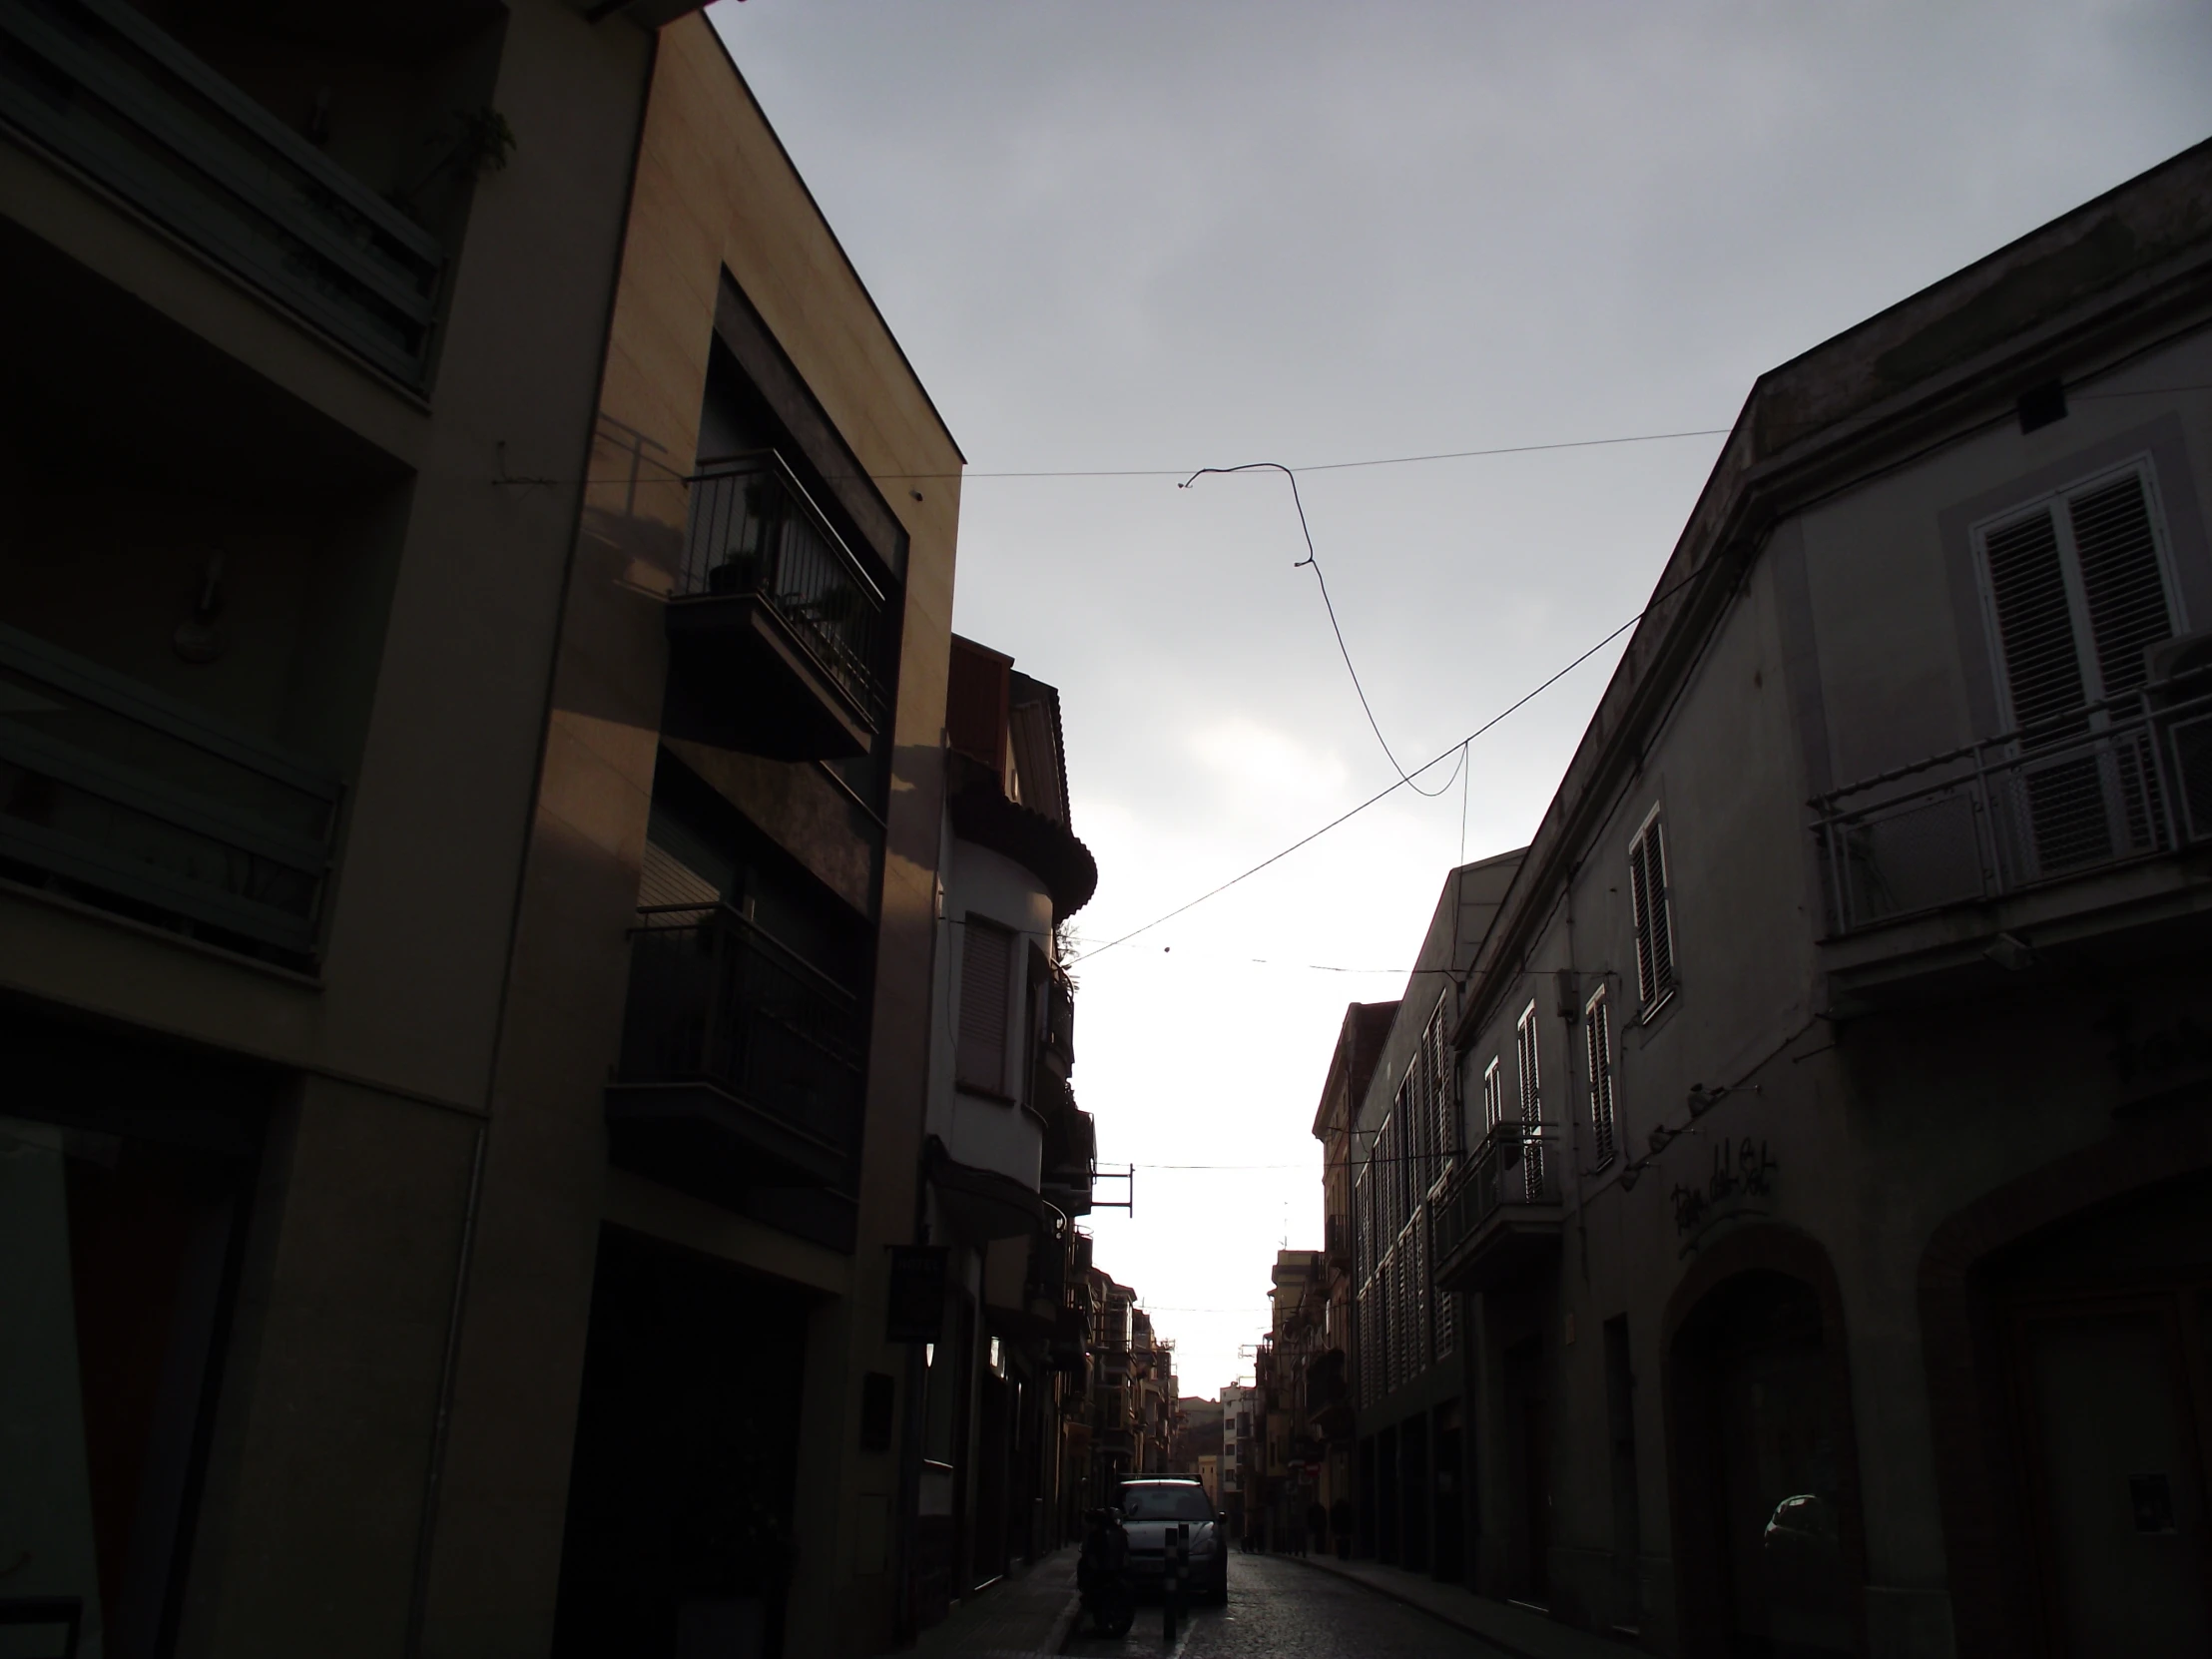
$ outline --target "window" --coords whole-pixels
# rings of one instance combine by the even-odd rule
[[[1493,1056],[1485,1068],[1483,1076],[1484,1118],[1485,1135],[1495,1131],[1504,1118],[1504,1103],[1503,1084],[1500,1061]]]
[[[1516,1038],[1519,1091],[1519,1117],[1522,1147],[1520,1162],[1522,1196],[1532,1203],[1544,1196],[1542,1117],[1539,1069],[1537,1004],[1532,999],[1518,1020]]]
[[[1976,537],[1988,620],[1995,639],[2007,725],[2057,736],[2050,726],[2087,705],[2139,690],[2146,678],[2145,651],[2176,634],[2182,619],[2162,546],[2163,537],[2147,473],[2139,464],[2046,499],[1983,528]]]
[[[1520,1016],[1516,1033],[1519,1120],[1523,1125],[1533,1126],[1541,1121],[1541,1112],[1536,1003],[1532,1000]]]
[[[1602,987],[1590,999],[1585,1010],[1585,1028],[1593,1140],[1597,1167],[1602,1168],[1614,1159],[1616,1148],[1616,1129],[1609,998]]]
[[[1012,930],[971,913],[965,919],[961,965],[960,1002],[955,1060],[956,1080],[959,1087],[1004,1098],[1009,1095],[1006,1071],[1014,937]]]
[[[1675,985],[1674,942],[1672,938],[1671,909],[1660,812],[1655,806],[1632,841],[1629,852],[1631,894],[1639,994],[1643,1013],[1647,1018],[1666,998]]]
[[[2080,742],[2132,710],[2104,706],[2132,696],[2147,680],[2146,651],[2174,636],[2184,622],[2166,559],[2148,471],[2138,464],[2072,488],[1983,526],[1975,538],[1986,613],[1997,658],[2003,719],[2016,732],[2023,765],[2006,769],[1994,806],[2001,819],[2024,818],[2016,841],[2031,873],[2048,873],[2149,849],[2158,842],[2161,808],[2143,735],[2120,736],[2110,745]],[[2072,753],[2033,758],[2062,744]]]
[[[1436,1127],[1436,1142],[1440,1163],[1449,1161],[1460,1149],[1460,1128],[1458,1118],[1458,1068],[1449,1035],[1449,999],[1440,999],[1428,1029],[1435,1085],[1434,1108]]]

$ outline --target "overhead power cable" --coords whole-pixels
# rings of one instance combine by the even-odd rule
[[[1393,783],[1289,845],[1173,909],[1070,960],[1071,966],[1114,948],[1188,912],[1268,868],[1367,811],[1405,786],[1403,781]],[[1680,583],[1654,594],[1644,609],[1627,620],[1462,739],[1412,771],[1409,777],[1418,777],[1458,751],[1462,751],[1641,621],[1657,604],[1698,578],[1695,572]]]
[[[1435,798],[1448,789],[1467,759],[1463,745],[1452,774],[1434,790],[1422,789],[1399,763],[1383,735],[1355,666],[1329,594],[1299,490],[1295,471],[1279,462],[1263,461],[1224,467],[1200,468],[1177,487],[1188,490],[1203,475],[1227,475],[1265,469],[1279,470],[1289,483],[1307,552],[1306,559],[1294,562],[1293,568],[1313,568],[1325,606],[1343,660],[1374,735],[1400,782],[1426,798]]]

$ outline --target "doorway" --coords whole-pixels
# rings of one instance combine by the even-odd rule
[[[2186,1327],[2200,1324],[2212,1292],[2203,1292],[2194,1311],[2178,1297],[2121,1298],[2022,1310],[2015,1321],[2016,1372],[2030,1455],[2029,1482],[2051,1647],[2071,1659],[2176,1659],[2212,1652],[2212,1616],[2208,1616],[2202,1424],[2195,1420],[2185,1360]]]
[[[1530,1337],[1511,1346],[1504,1355],[1505,1405],[1508,1500],[1508,1594],[1513,1598],[1544,1606],[1549,1604],[1548,1558],[1551,1542],[1550,1423],[1541,1339]]]
[[[782,1652],[786,1597],[794,1551],[795,1437],[802,1401],[808,1307],[798,1295],[723,1264],[621,1229],[602,1230],[570,1483],[553,1653],[565,1659],[619,1652],[647,1659],[773,1659]]]
[[[1804,1280],[1772,1271],[1750,1271],[1728,1279],[1706,1297],[1675,1338],[1681,1419],[1677,1458],[1690,1530],[1684,1564],[1698,1573],[1703,1622],[1725,1637],[1725,1651],[1751,1659],[1823,1659],[1856,1651],[1856,1609],[1847,1555],[1856,1491],[1832,1354],[1817,1293]]]

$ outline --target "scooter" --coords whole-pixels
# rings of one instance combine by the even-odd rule
[[[1117,1639],[1127,1634],[1135,1619],[1136,1604],[1127,1569],[1129,1550],[1128,1536],[1117,1511],[1103,1508],[1087,1515],[1090,1525],[1077,1566],[1082,1614],[1090,1618],[1098,1635]]]

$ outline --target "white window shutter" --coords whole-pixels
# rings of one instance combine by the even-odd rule
[[[2043,508],[1988,533],[1984,541],[1984,557],[2013,722],[2018,727],[2039,726],[2080,708],[2088,700],[2053,516],[2048,508]]]
[[[2100,697],[2108,699],[2139,689],[2146,678],[2145,650],[2173,636],[2174,630],[2144,483],[2135,473],[2075,494],[2066,503],[2096,655]]]

